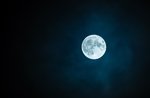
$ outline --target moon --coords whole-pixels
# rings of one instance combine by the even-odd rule
[[[91,35],[90,35],[85,38],[82,43],[81,48],[84,55],[88,58],[94,60],[101,58],[105,53],[106,51],[106,43],[104,39],[100,36],[95,34]]]

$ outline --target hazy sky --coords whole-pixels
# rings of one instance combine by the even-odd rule
[[[149,28],[150,24],[148,3],[143,1],[139,2],[130,0],[110,1],[112,0],[97,0],[78,2],[75,0],[56,2],[46,1],[48,2],[31,1],[29,2],[21,0],[23,1],[11,1],[8,5],[8,25],[6,31],[6,41],[7,46],[5,50],[7,51],[5,55],[8,57],[6,64],[7,65],[4,69],[5,74],[4,75],[5,79],[8,83],[4,95],[13,97],[28,98],[38,97],[41,98],[63,98],[61,97],[70,98],[129,98],[134,96],[137,98],[141,98],[148,95],[149,81],[150,83],[149,74],[149,66],[148,62],[149,56],[149,39],[148,37],[150,29]],[[107,44],[107,49],[105,55],[101,58],[97,60],[90,60],[84,56],[81,50],[81,44],[84,38],[91,34],[96,34],[102,36],[105,40]]]

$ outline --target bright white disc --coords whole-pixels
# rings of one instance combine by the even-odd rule
[[[98,35],[90,35],[86,37],[83,41],[81,46],[83,54],[88,58],[91,59],[98,59],[104,55],[106,51],[106,43],[103,38]]]

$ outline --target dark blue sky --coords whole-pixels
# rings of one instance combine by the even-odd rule
[[[56,2],[48,2],[31,1],[29,2],[21,0],[23,1],[13,1],[8,4],[8,24],[5,31],[7,35],[6,40],[6,53],[7,61],[3,71],[6,74],[3,74],[7,83],[4,91],[6,96],[25,98],[35,97],[44,98],[63,98],[61,97],[70,98],[133,98],[133,96],[137,98],[143,98],[143,96],[148,96],[150,77],[149,68],[149,30],[150,32],[149,7],[148,2],[141,0],[140,2],[129,0],[111,1],[97,0],[78,2],[75,0]],[[81,44],[84,38],[91,34],[96,34],[101,36],[106,40],[107,48],[105,55],[101,58],[97,60],[91,60],[86,58],[81,51]]]

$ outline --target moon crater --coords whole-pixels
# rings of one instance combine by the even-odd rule
[[[106,51],[106,44],[103,38],[98,35],[90,35],[88,36],[83,40],[81,48],[82,48],[82,51],[85,56],[90,59],[98,59],[104,55]]]

